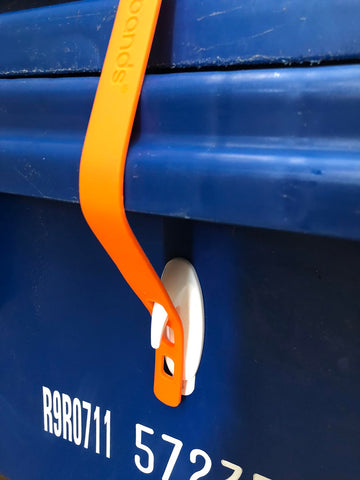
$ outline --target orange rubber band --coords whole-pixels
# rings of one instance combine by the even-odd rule
[[[168,314],[168,326],[174,331],[175,343],[173,344],[163,337],[160,346],[156,351],[154,383],[154,391],[157,398],[167,405],[176,406],[180,403],[183,372],[184,338],[182,323],[161,281],[137,241],[127,221],[124,207],[123,192],[124,175],[127,152],[137,106],[161,3],[161,0],[121,0],[116,16],[89,122],[81,158],[79,190],[81,207],[86,220],[94,233],[133,290],[142,301],[151,314],[155,302],[161,304]],[[172,377],[164,371],[164,356],[170,357],[176,366]]]

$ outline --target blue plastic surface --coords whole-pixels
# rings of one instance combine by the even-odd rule
[[[287,65],[295,63],[330,61],[357,61],[360,57],[360,32],[358,26],[360,15],[360,3],[356,0],[320,0],[314,1],[292,0],[196,0],[167,0],[163,5],[150,62],[151,67],[184,68],[282,63]],[[0,54],[0,75],[34,75],[53,73],[100,72],[115,15],[117,2],[113,0],[84,0],[57,5],[0,15],[0,42],[7,48],[2,48]]]
[[[231,472],[220,465],[221,458],[239,465],[245,470],[240,480],[251,480],[256,472],[272,480],[354,480],[360,473],[360,389],[359,385],[360,351],[359,311],[360,245],[355,242],[135,214],[130,214],[130,221],[142,245],[159,273],[167,259],[183,255],[194,263],[203,289],[206,318],[205,344],[195,391],[176,410],[162,405],[151,393],[154,355],[150,345],[150,319],[144,307],[131,291],[86,225],[78,205],[12,195],[1,195],[2,265],[0,340],[0,432],[0,472],[13,480],[27,480],[75,478],[81,480],[98,478],[136,480],[161,478],[173,447],[160,439],[163,433],[181,440],[184,445],[170,480],[186,480],[204,464],[200,458],[195,466],[189,460],[190,450],[200,448],[211,456],[213,467],[206,480],[226,480]],[[112,417],[112,458],[96,453],[94,427],[92,423],[88,450],[43,431],[42,385],[110,410]],[[144,434],[143,441],[155,453],[155,468],[151,476],[138,472],[133,455],[140,454],[142,463],[146,465],[146,454],[135,447],[135,426],[138,422],[155,430],[154,436]]]
[[[201,448],[213,461],[207,480],[225,480],[232,472],[221,465],[223,459],[243,467],[242,480],[253,480],[255,472],[270,480],[352,480],[360,478],[360,324],[360,243],[360,184],[360,65],[312,68],[275,68],[241,71],[163,74],[147,76],[135,123],[126,171],[125,186],[127,216],[140,242],[159,274],[169,258],[186,257],[195,267],[203,289],[206,321],[204,350],[194,393],[175,410],[161,404],[152,393],[154,353],[150,346],[150,317],[84,222],[78,203],[78,172],[81,150],[98,77],[0,79],[0,215],[1,239],[0,342],[0,473],[12,480],[74,479],[79,480],[157,480],[162,478],[173,446],[160,438],[165,433],[184,442],[170,480],[187,480],[203,466],[203,459],[191,464],[190,451]],[[358,60],[360,51],[359,4],[356,0],[310,2],[251,0],[197,1],[165,1],[150,62],[152,68],[182,68]],[[115,1],[87,0],[0,15],[0,38],[5,46],[0,53],[0,76],[86,73],[100,71],[115,12]],[[93,419],[88,449],[43,431],[42,386],[64,393],[111,411],[111,458],[105,458],[103,416],[100,454],[96,454]],[[135,426],[138,422],[156,431],[143,437],[155,455],[154,471],[147,476],[135,466],[135,454],[146,465],[146,454],[135,446]]]
[[[136,121],[126,172],[126,209],[131,211],[349,238],[360,239],[360,149],[359,136],[360,114],[360,66],[344,66],[300,69],[273,69],[252,71],[174,74],[147,76]],[[77,202],[78,198],[78,168],[85,131],[97,82],[97,78],[74,78],[66,79],[0,80],[0,191]]]

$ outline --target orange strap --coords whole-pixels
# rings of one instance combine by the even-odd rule
[[[125,165],[129,142],[160,6],[162,0],[121,0],[119,5],[95,98],[83,148],[80,169],[80,203],[85,218],[93,232],[114,262],[130,286],[142,301],[151,314],[155,302],[161,304],[168,314],[168,325],[175,333],[175,344],[171,343],[163,337],[160,346],[156,351],[154,386],[155,396],[168,405],[175,406],[180,403],[183,372],[184,338],[182,323],[161,281],[137,241],[126,219],[123,197],[123,188]],[[176,368],[172,377],[164,371],[164,356],[170,357],[174,362]]]

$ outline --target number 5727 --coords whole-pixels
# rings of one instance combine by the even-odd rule
[[[135,454],[134,460],[135,464],[139,471],[145,474],[153,473],[155,460],[153,451],[144,442],[143,437],[143,433],[150,435],[154,435],[154,429],[140,424],[136,424],[135,444],[137,448],[144,452],[142,461],[139,454]],[[169,480],[179,456],[184,443],[180,440],[165,434],[160,435],[164,441],[174,445],[161,479],[162,480]],[[190,462],[194,464],[198,463],[198,459],[203,459],[202,468],[191,475],[190,480],[197,480],[206,476],[210,471],[212,467],[212,461],[208,454],[204,451],[199,449],[193,449],[190,453]],[[242,467],[225,460],[221,460],[222,466],[232,471],[232,474],[224,480],[239,480],[243,472]],[[253,474],[253,480],[271,480],[258,474]]]

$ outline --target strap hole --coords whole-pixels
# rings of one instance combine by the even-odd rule
[[[163,363],[164,372],[171,377],[174,375],[175,366],[174,361],[170,358],[168,357],[164,357],[164,365]]]

